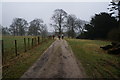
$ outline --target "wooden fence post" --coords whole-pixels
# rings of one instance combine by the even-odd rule
[[[17,40],[15,40],[15,51],[16,57],[18,55],[17,52]]]
[[[32,39],[32,48],[33,46],[33,37]]]
[[[5,41],[1,40],[2,46],[2,57],[4,54],[4,42]]]
[[[28,38],[28,50],[30,47],[30,38]]]
[[[24,50],[26,53],[26,38],[24,38]]]
[[[38,45],[40,42],[40,38],[38,36]]]

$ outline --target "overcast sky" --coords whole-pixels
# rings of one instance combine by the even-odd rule
[[[44,20],[44,23],[46,23],[48,27],[49,32],[50,31],[53,31],[53,29],[49,27],[49,25],[51,21],[50,19],[52,15],[54,10],[57,9],[61,9],[65,10],[68,14],[74,14],[79,18],[83,20],[89,21],[92,16],[94,16],[94,14],[102,12],[106,12],[108,11],[107,9],[109,2],[61,2],[63,3],[59,2],[2,2],[2,24],[0,20],[0,22],[3,26],[7,26],[8,27],[12,22],[13,18],[23,18],[27,20],[29,22],[36,18],[40,18]]]

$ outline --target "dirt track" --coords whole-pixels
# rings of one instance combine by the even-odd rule
[[[37,62],[33,64],[34,65],[30,67],[27,72],[25,72],[23,76],[20,78],[82,78],[86,77],[84,72],[82,68],[82,65],[81,67],[79,66],[78,65],[74,55],[72,51],[68,46],[67,42],[64,40],[56,40],[44,53],[37,61]]]

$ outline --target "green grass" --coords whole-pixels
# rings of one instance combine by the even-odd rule
[[[43,42],[39,45],[34,47],[34,48],[31,49],[26,52],[23,51],[22,53],[21,51],[17,57],[15,56],[11,58],[9,58],[7,62],[4,64],[3,71],[3,78],[20,78],[27,69],[38,59],[41,55],[51,44],[54,40],[50,39],[51,40],[47,40],[47,42]],[[20,39],[22,42],[22,38],[17,37],[19,41]],[[8,44],[7,48],[8,46],[10,47],[12,46],[10,46]],[[11,53],[12,54],[11,52],[9,55],[9,57]],[[21,49],[22,51],[22,48]]]
[[[92,40],[87,40],[71,39],[67,39],[67,40],[73,51],[76,57],[82,64],[85,69],[86,74],[91,78],[120,78],[120,58],[119,58],[120,56],[116,55],[113,55],[107,54],[107,52],[101,49],[100,50],[100,46],[103,46],[111,43],[108,41]]]
[[[33,36],[3,36],[2,39],[4,42],[4,50],[3,59],[4,63],[8,61],[8,60],[13,58],[16,57],[15,50],[15,40],[17,40],[17,50],[18,54],[20,54],[25,51],[24,42],[24,38],[26,38],[26,46],[27,50],[31,48],[32,48],[31,41],[32,43],[32,38],[34,38],[35,39],[35,37],[37,41],[37,37]],[[28,42],[28,37],[29,39],[29,45]],[[40,37],[40,41],[43,41],[41,39]],[[34,40],[34,41],[35,41],[36,40]]]

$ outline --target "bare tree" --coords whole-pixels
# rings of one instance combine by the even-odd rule
[[[82,20],[78,18],[76,21],[76,28],[78,33],[81,34],[83,31],[84,33],[85,28],[84,27],[85,24],[89,22]]]
[[[84,31],[84,26],[86,23],[86,21],[80,19],[75,16],[76,15],[71,14],[69,15],[68,15],[67,20],[67,24],[66,28],[67,26],[67,31],[68,37],[72,37],[73,38],[78,35],[82,32]]]
[[[41,36],[46,37],[48,34],[47,25],[45,24],[44,23],[41,27],[40,32],[41,30]]]
[[[10,35],[9,28],[7,27],[2,27],[2,35]]]
[[[68,37],[73,37],[71,38],[75,37],[75,33],[76,25],[76,21],[77,19],[75,15],[71,14],[72,15],[68,15],[67,20],[67,27]]]
[[[63,31],[66,24],[67,13],[63,10],[61,9],[57,9],[54,11],[54,15],[53,13],[52,19],[54,22],[55,23],[51,24],[55,29],[56,30],[60,31],[59,32],[60,35],[62,33],[62,29]]]
[[[42,30],[43,24],[43,20],[41,19],[34,19],[34,20],[30,22],[30,24],[28,32],[29,35],[36,35],[34,36],[40,35],[40,34]]]
[[[26,29],[28,24],[27,21],[25,19],[21,18],[17,18],[13,19],[13,21],[11,25],[10,24],[10,29],[11,33],[15,36],[16,34],[18,36],[19,35],[23,36],[21,35],[25,35],[25,27]]]

